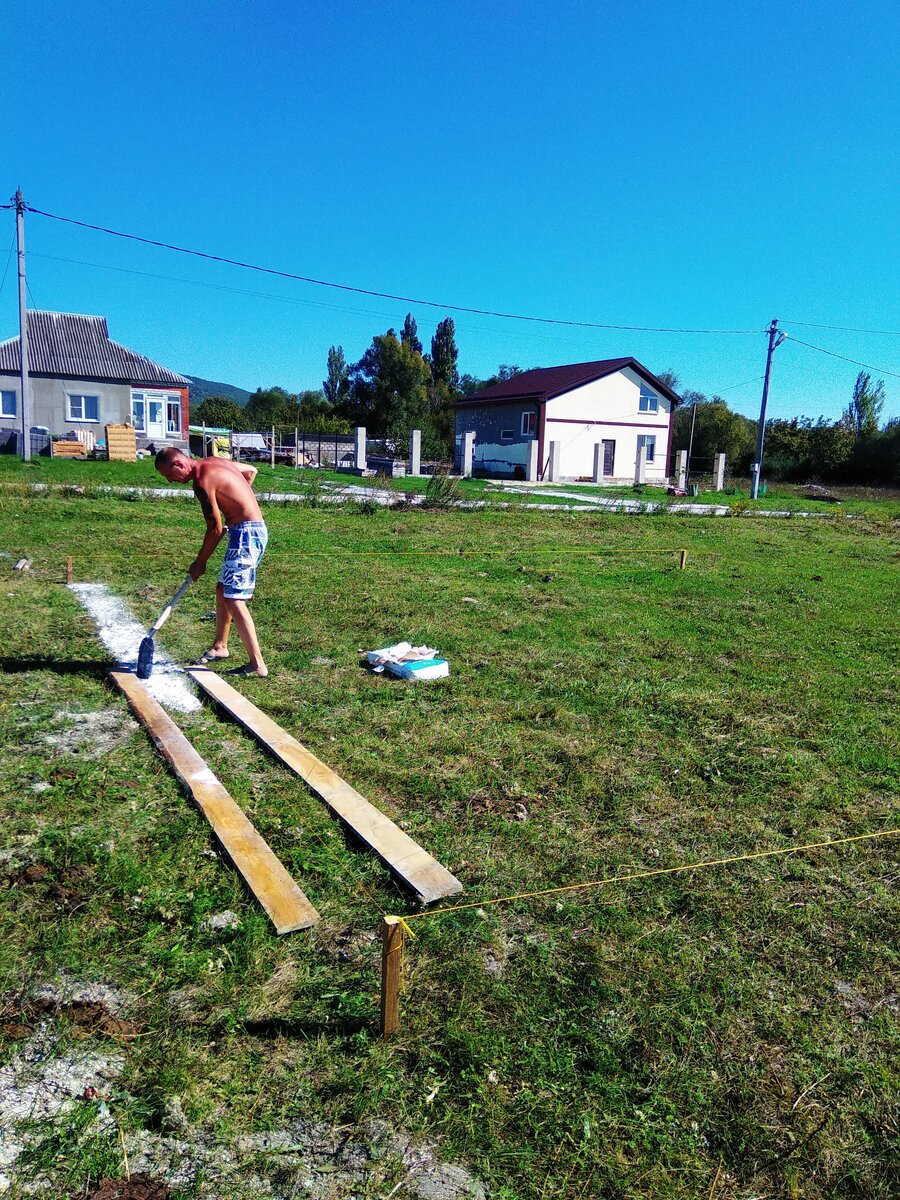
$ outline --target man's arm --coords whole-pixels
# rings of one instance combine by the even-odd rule
[[[248,483],[252,486],[253,482],[258,474],[258,468],[250,464],[244,464],[239,462],[234,464],[246,479]]]
[[[207,529],[199,552],[188,571],[195,582],[205,571],[208,560],[214,551],[224,532],[222,517],[216,501],[214,486],[204,489],[195,484],[194,490],[206,520]]]

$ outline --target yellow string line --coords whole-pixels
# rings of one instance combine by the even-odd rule
[[[757,852],[714,860],[709,860],[673,867],[616,876],[594,881],[512,895],[490,900],[484,900],[407,915],[404,922],[445,914],[472,908],[481,908],[527,898],[531,898],[602,886],[603,885],[695,870],[703,868],[805,851],[858,841],[900,834],[900,828],[778,849]]]
[[[629,554],[639,555],[656,554],[681,554],[684,547],[666,549],[652,548],[571,548],[541,549],[521,548],[510,550],[499,549],[459,550],[430,548],[360,549],[337,548],[324,550],[280,550],[277,545],[272,548],[280,558],[291,557],[335,556],[342,555],[353,558],[372,555],[431,555],[451,557],[486,557],[492,555],[521,556],[536,555],[551,555],[557,557],[582,554],[586,555]],[[172,551],[151,551],[108,553],[87,551],[85,556],[91,561],[128,561],[133,558],[143,560],[147,558],[172,558]],[[56,562],[52,556],[35,555],[38,560]],[[693,551],[691,553],[714,554],[719,552]]]

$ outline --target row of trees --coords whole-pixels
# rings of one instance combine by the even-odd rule
[[[452,455],[454,432],[454,403],[465,391],[474,391],[484,383],[469,376],[459,377],[454,319],[447,317],[438,324],[427,353],[422,345],[414,317],[408,313],[399,337],[393,328],[375,337],[359,362],[348,364],[342,346],[330,347],[322,389],[292,394],[279,387],[256,390],[244,408],[223,397],[208,397],[192,411],[193,422],[239,430],[262,430],[274,425],[295,426],[307,432],[349,432],[355,425],[365,425],[369,434],[403,446],[411,428],[421,429],[423,453],[428,457],[445,458]]]
[[[884,404],[884,382],[873,383],[869,372],[859,372],[849,405],[837,421],[803,419],[770,419],[766,424],[763,477],[788,481],[820,480],[835,483],[864,483],[900,486],[900,420],[894,420],[881,427],[880,419]],[[726,453],[731,474],[748,477],[756,449],[757,422],[732,411],[722,398],[688,390],[682,394],[683,404],[676,410],[673,437],[673,451],[687,449],[691,441],[691,426],[693,422],[692,469],[696,473],[711,469],[713,456],[720,451]],[[677,380],[670,371],[659,377],[677,390]]]

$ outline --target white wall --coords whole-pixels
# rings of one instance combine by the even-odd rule
[[[614,374],[592,382],[546,402],[545,450],[551,440],[561,442],[561,475],[566,478],[592,477],[594,444],[603,440],[614,440],[616,445],[613,479],[633,481],[638,434],[653,434],[656,439],[654,462],[647,464],[647,481],[661,483],[665,477],[672,403],[628,367]],[[655,413],[639,412],[639,397],[642,386],[657,396],[659,410]]]

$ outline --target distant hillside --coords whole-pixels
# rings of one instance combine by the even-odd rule
[[[190,381],[189,400],[191,405],[199,404],[206,396],[222,396],[232,400],[241,406],[245,406],[252,392],[224,383],[216,382],[185,374]]]

